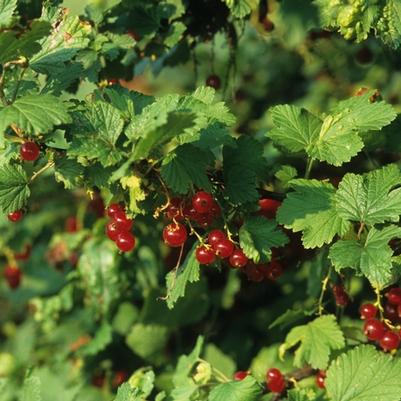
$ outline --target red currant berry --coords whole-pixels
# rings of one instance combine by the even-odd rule
[[[391,351],[399,348],[400,342],[400,337],[395,333],[391,331],[387,331],[381,338],[379,342],[380,347],[385,351]]]
[[[281,202],[276,200],[267,198],[264,198],[259,200],[259,205],[260,209],[259,214],[269,218],[274,218],[276,215],[278,209],[281,205]]]
[[[215,218],[221,216],[221,209],[217,202],[215,201],[214,201],[210,211],[211,215]]]
[[[166,213],[167,218],[172,219],[170,220],[176,219],[174,220],[180,221],[184,219],[184,217],[182,209],[182,200],[179,198],[174,198],[170,200]]]
[[[266,380],[267,382],[272,381],[283,380],[284,378],[280,370],[276,368],[272,368],[268,370],[266,374]]]
[[[255,282],[259,282],[263,281],[264,277],[264,273],[262,265],[256,265],[253,263],[248,263],[245,267],[245,274],[246,274],[249,281]]]
[[[109,86],[116,85],[118,83],[118,79],[116,78],[109,78],[107,81]]]
[[[116,371],[113,379],[112,384],[113,388],[117,388],[118,387],[125,382],[128,378],[128,374],[126,371],[120,370],[121,371]]]
[[[106,377],[104,373],[99,373],[93,376],[91,381],[92,385],[96,387],[101,388],[103,387],[105,383]]]
[[[286,386],[285,381],[283,378],[282,380],[272,381],[268,382],[267,385],[268,388],[271,392],[276,393],[281,393],[285,390]]]
[[[283,268],[280,262],[279,262],[275,260],[271,260],[267,265],[265,271],[265,276],[268,280],[275,281],[282,276],[283,272]]]
[[[128,218],[126,215],[125,211],[116,211],[114,214],[113,220],[118,228],[122,231],[130,231],[133,225],[133,220]]]
[[[210,214],[201,214],[197,213],[196,217],[193,218],[193,221],[197,223],[200,226],[205,228],[209,226],[213,221],[213,216]]]
[[[182,246],[185,242],[187,238],[187,232],[186,228],[183,224],[179,223],[171,223],[164,228],[163,233],[163,237],[164,241],[168,246],[173,247],[178,247]]]
[[[376,319],[369,319],[365,322],[364,327],[364,333],[367,338],[372,341],[380,340],[383,336],[385,333],[386,329],[383,323],[380,321]]]
[[[231,256],[234,250],[234,245],[228,238],[224,238],[215,244],[213,247],[218,257],[223,259],[227,258]]]
[[[69,233],[73,233],[78,231],[78,222],[76,218],[77,217],[71,216],[67,218],[65,222],[65,231]]]
[[[7,215],[8,220],[12,222],[17,222],[21,220],[23,216],[23,212],[22,210],[19,210],[12,212]]]
[[[359,310],[361,317],[361,319],[370,319],[376,317],[378,311],[377,307],[370,303],[364,303],[366,304],[362,304]]]
[[[3,275],[11,289],[15,289],[19,287],[21,280],[22,276],[22,272],[20,268],[17,266],[13,266],[7,265],[3,271]]]
[[[117,226],[115,221],[111,221],[107,223],[106,228],[106,234],[110,240],[115,241],[116,241],[118,236],[123,230],[119,229]]]
[[[119,249],[123,252],[128,252],[134,249],[136,241],[134,236],[132,233],[123,231],[119,233],[116,240],[116,244]]]
[[[99,217],[103,217],[105,213],[105,206],[102,198],[98,195],[96,195],[95,198],[90,201],[88,207],[89,205],[89,209]]]
[[[20,148],[20,154],[21,158],[25,161],[33,161],[37,160],[40,154],[40,149],[38,145],[34,142],[30,141],[27,141],[22,144]]]
[[[222,240],[227,238],[225,233],[223,231],[216,229],[217,230],[212,230],[208,235],[208,243],[213,247]]]
[[[236,371],[233,376],[234,380],[238,381],[242,381],[244,379],[248,376],[249,376],[250,372],[248,371]]]
[[[231,255],[229,259],[229,263],[232,264],[230,265],[236,268],[241,268],[245,266],[248,262],[248,258],[247,257],[241,249],[235,249]]]
[[[399,319],[397,310],[398,306],[394,305],[391,304],[387,302],[384,306],[384,314],[386,318],[394,322],[398,321],[398,319]]]
[[[118,203],[111,203],[107,208],[107,214],[110,218],[114,218],[115,213],[118,212],[124,212],[124,209],[122,205]]]
[[[192,201],[192,205],[196,212],[203,214],[205,213],[209,213],[214,205],[214,201],[213,197],[210,193],[203,191],[199,191],[193,196]]]
[[[391,288],[386,294],[386,298],[387,297],[389,303],[393,305],[400,305],[401,303],[401,288],[397,288],[399,287],[395,288]]]
[[[323,389],[325,388],[325,384],[326,372],[321,370],[317,373],[316,378],[316,383],[317,387]]]
[[[342,285],[336,285],[336,284],[332,286],[332,288],[333,294],[335,298],[336,305],[342,307],[346,307],[349,302],[349,297],[344,288]]]
[[[206,85],[213,88],[217,90],[221,87],[221,81],[219,77],[215,74],[212,74],[208,76],[206,80]]]
[[[196,250],[196,258],[200,264],[208,265],[209,264],[213,263],[215,260],[215,254],[213,250],[209,247],[203,246],[198,246]]]

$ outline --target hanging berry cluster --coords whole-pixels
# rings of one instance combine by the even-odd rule
[[[385,351],[393,351],[399,348],[401,340],[401,331],[395,325],[400,324],[401,310],[401,288],[396,287],[390,289],[386,294],[387,301],[384,308],[384,317],[378,307],[371,303],[366,303],[360,306],[360,314],[362,319],[366,320],[364,327],[364,333],[368,340],[377,342],[380,347]],[[376,317],[380,311],[380,319]]]
[[[135,246],[136,241],[135,237],[131,232],[133,224],[133,220],[128,218],[122,205],[117,203],[113,203],[108,206],[107,210],[107,214],[111,220],[107,223],[106,228],[106,233],[109,239],[115,242],[118,248],[123,252],[128,252],[133,250]]]

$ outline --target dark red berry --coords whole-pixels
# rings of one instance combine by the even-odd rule
[[[370,303],[364,303],[366,304],[362,304],[359,310],[360,314],[362,319],[370,319],[376,317],[378,311],[377,307]]]
[[[384,306],[384,316],[388,319],[394,322],[397,322],[399,318],[397,309],[398,307],[398,305],[393,305],[387,302],[386,302]]]
[[[209,247],[203,246],[198,246],[196,250],[196,258],[200,264],[204,264],[207,265],[213,263],[215,260],[215,254],[213,250]]]
[[[275,26],[273,22],[267,17],[265,17],[262,22],[263,27],[266,32],[272,32],[274,30]]]
[[[128,378],[128,374],[126,371],[120,370],[121,371],[116,371],[113,379],[112,384],[113,388],[117,388],[118,387],[125,382]]]
[[[124,212],[124,209],[122,205],[118,203],[111,203],[107,208],[107,214],[110,218],[114,218],[115,213],[118,212]]]
[[[217,90],[221,87],[221,81],[218,75],[214,74],[212,74],[208,76],[206,80],[206,85],[213,88]]]
[[[380,347],[385,351],[391,351],[399,348],[400,342],[400,337],[395,333],[391,331],[387,331],[381,338],[379,342]]]
[[[192,205],[196,212],[203,214],[205,213],[209,213],[214,205],[214,201],[213,197],[210,193],[203,191],[199,191],[193,196],[192,201]]]
[[[13,266],[7,265],[3,271],[3,275],[11,289],[15,289],[19,287],[20,283],[21,283],[22,273],[21,269],[17,266]]]
[[[20,151],[21,158],[26,161],[33,161],[37,160],[40,154],[40,149],[38,145],[34,142],[30,141],[28,141],[21,144]]]
[[[332,287],[332,289],[335,300],[337,306],[344,307],[349,303],[349,297],[344,288],[343,285],[339,285],[335,284]]]
[[[272,368],[268,370],[266,374],[266,381],[272,381],[282,380],[283,378],[283,376],[280,370],[276,368]]]
[[[326,372],[321,370],[317,373],[316,378],[316,383],[317,387],[323,389],[325,388],[325,384]]]
[[[227,258],[231,256],[234,250],[234,245],[228,238],[224,238],[215,244],[213,247],[217,256],[223,259]]]
[[[193,220],[196,223],[200,226],[205,228],[209,226],[213,221],[213,216],[210,214],[203,214],[197,213]]]
[[[365,322],[364,327],[364,333],[367,338],[372,341],[376,341],[381,339],[385,333],[386,332],[386,328],[384,324],[380,321],[376,319],[369,319]]]
[[[216,201],[214,201],[211,208],[210,213],[214,218],[221,216],[221,209],[219,205]]]
[[[78,222],[76,218],[77,217],[71,216],[67,218],[65,222],[65,231],[69,233],[73,233],[77,231],[78,231]]]
[[[112,220],[113,221],[108,222],[106,226],[106,233],[109,239],[113,240],[111,241],[116,241],[118,236],[123,230],[119,229],[116,224],[116,222]]]
[[[230,265],[236,268],[241,268],[245,266],[248,262],[248,258],[247,257],[241,249],[235,249],[231,255],[229,259],[229,263],[232,264]]]
[[[245,273],[247,276],[248,280],[252,281],[253,282],[259,282],[263,281],[264,277],[264,271],[262,265],[256,265],[253,263],[248,263],[245,267]]]
[[[181,199],[179,198],[175,198],[171,199],[167,208],[166,213],[167,218],[174,220],[180,221],[184,219],[183,210],[183,203]]]
[[[163,233],[163,237],[164,241],[168,246],[173,247],[178,247],[182,246],[185,242],[187,238],[187,232],[186,228],[183,224],[179,223],[171,223],[164,228]]]
[[[217,230],[212,230],[208,235],[208,243],[212,246],[214,246],[222,240],[227,238],[225,233],[223,231],[216,229]]]
[[[250,372],[248,371],[236,371],[233,376],[234,380],[238,381],[242,381],[244,379],[248,376],[249,376]]]
[[[118,83],[118,79],[116,78],[109,78],[107,81],[109,86],[117,84]]]
[[[93,376],[91,381],[93,386],[100,388],[101,388],[104,386],[106,377],[104,373],[99,373]]]
[[[105,206],[102,198],[97,194],[94,195],[96,195],[89,203],[89,208],[92,212],[96,214],[96,216],[100,217],[104,216],[105,212]]]
[[[113,220],[118,228],[122,231],[130,231],[133,225],[133,220],[128,218],[126,215],[125,211],[116,211],[114,214]]]
[[[276,200],[267,198],[264,198],[259,200],[259,208],[260,206],[259,214],[269,218],[274,218],[276,215],[278,209],[281,205],[281,202]]]
[[[23,212],[22,210],[19,210],[12,212],[7,215],[8,220],[12,222],[17,222],[21,220],[23,216]]]
[[[265,269],[264,275],[268,280],[275,281],[282,276],[283,272],[283,268],[281,264],[281,263],[276,260],[271,260],[267,265]]]
[[[119,233],[116,240],[116,244],[119,249],[123,252],[128,252],[134,249],[136,240],[133,234],[129,232],[124,232],[124,231]]]
[[[390,304],[395,305],[400,305],[401,303],[401,288],[395,287],[397,288],[391,288],[386,294],[387,299]]]

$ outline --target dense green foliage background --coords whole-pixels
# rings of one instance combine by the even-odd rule
[[[0,229],[0,270],[16,262],[23,272],[20,288],[11,289],[4,278],[0,284],[0,401],[120,401],[171,400],[246,401],[267,400],[310,401],[396,401],[401,399],[400,351],[388,355],[366,340],[357,308],[367,300],[384,307],[386,289],[399,283],[400,257],[401,175],[400,171],[401,51],[401,6],[397,0],[266,0],[87,0],[0,0],[0,132]],[[228,228],[252,262],[251,270],[231,269],[226,262],[200,267],[193,256],[198,240],[193,234],[184,246],[183,255],[162,243],[162,229],[169,221],[161,211],[169,195],[190,198],[197,188],[211,191],[222,207],[223,217],[213,225]],[[135,251],[123,255],[105,235],[104,206],[113,201],[123,202],[134,219]],[[279,395],[266,391],[265,373],[274,366],[287,375],[289,391]],[[22,162],[18,147],[28,137],[41,145],[41,158],[34,163]],[[254,275],[255,265],[271,263],[272,257],[285,271],[276,281]],[[258,216],[258,199],[270,198],[284,202],[276,215]],[[315,373],[328,370],[326,390],[315,386]],[[210,75],[218,75],[222,85],[215,90],[204,85]],[[23,220],[11,224],[6,215],[23,208]],[[248,370],[253,374],[241,382],[231,380],[237,370]],[[348,293],[345,307],[335,297],[336,285]],[[79,229],[70,230],[65,222],[75,216]],[[31,250],[28,259],[20,256],[27,248]],[[201,237],[209,230],[197,227]],[[393,321],[396,331],[400,322],[397,316]]]

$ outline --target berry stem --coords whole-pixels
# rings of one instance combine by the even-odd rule
[[[360,240],[361,235],[365,227],[365,223],[363,221],[362,223],[361,221],[360,226],[357,233],[357,239]]]
[[[306,169],[305,173],[304,178],[307,179],[311,176],[310,175],[314,161],[314,159],[312,158],[308,158],[307,162]]]
[[[37,177],[47,170],[55,165],[55,163],[54,161],[50,161],[40,169],[33,174],[30,180],[30,182],[34,181]]]
[[[321,293],[320,294],[318,302],[318,313],[320,317],[324,312],[324,308],[323,303],[324,295],[327,289],[328,284],[331,272],[331,267],[329,267],[328,273],[322,281]]]

